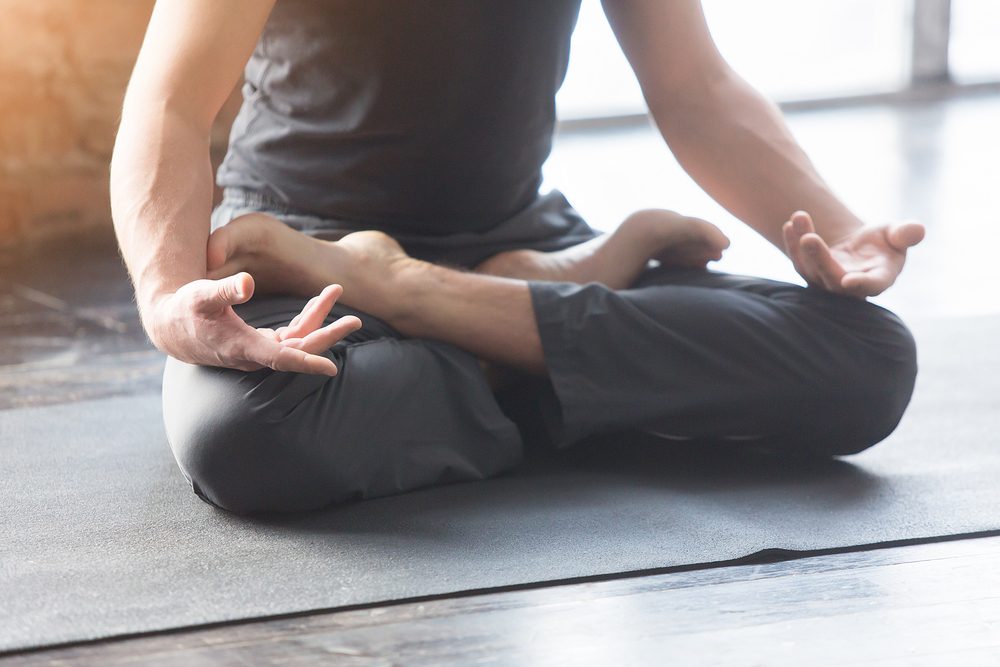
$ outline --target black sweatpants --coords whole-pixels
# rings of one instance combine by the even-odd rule
[[[532,394],[538,424],[518,424],[500,408],[475,357],[449,344],[403,337],[380,320],[338,304],[330,318],[357,313],[365,325],[328,352],[341,371],[336,377],[199,367],[168,359],[163,388],[165,428],[177,461],[199,495],[222,508],[238,512],[304,510],[349,500],[397,493],[432,484],[485,478],[514,467],[523,457],[522,430],[540,425],[552,446],[565,447],[592,435],[639,430],[672,439],[749,440],[781,451],[829,456],[856,453],[884,439],[896,427],[910,398],[916,374],[915,343],[903,323],[891,312],[867,302],[780,282],[699,270],[661,268],[648,270],[631,289],[614,291],[599,284],[531,283],[531,293],[548,371],[548,381]],[[304,305],[305,298],[263,298],[237,308],[251,326],[276,327],[287,323]]]

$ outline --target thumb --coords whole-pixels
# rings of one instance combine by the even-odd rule
[[[892,223],[887,230],[887,238],[890,244],[898,250],[904,250],[921,242],[925,235],[925,229],[922,224],[914,222]]]
[[[220,280],[210,281],[205,300],[207,306],[218,308],[244,303],[250,299],[254,291],[254,280],[247,272],[241,272]]]

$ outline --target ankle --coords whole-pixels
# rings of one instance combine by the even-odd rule
[[[415,331],[423,313],[430,305],[434,298],[441,295],[448,283],[447,274],[452,270],[408,257],[406,261],[399,262],[382,286],[384,309],[384,318],[392,326],[403,333],[411,334]]]

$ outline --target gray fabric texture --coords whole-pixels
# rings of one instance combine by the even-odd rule
[[[337,304],[326,321],[354,314],[366,324],[325,353],[340,369],[336,377],[202,367],[168,360],[163,379],[163,407],[167,438],[181,469],[197,494],[219,507],[238,513],[312,510],[347,501],[409,491],[438,483],[478,480],[508,471],[521,461],[522,445],[565,448],[598,435],[642,431],[675,440],[746,440],[793,456],[854,454],[883,440],[897,425],[912,394],[916,374],[915,343],[903,324],[889,311],[858,300],[785,283],[702,270],[664,268],[647,270],[631,289],[614,291],[600,284],[529,283],[547,366],[547,379],[516,377],[495,398],[475,357],[453,345],[404,337],[374,316]],[[265,296],[235,309],[250,326],[277,329],[305,307],[305,298]]]
[[[1000,316],[913,324],[920,348],[921,370],[914,399],[899,429],[882,445],[843,460],[793,462],[740,445],[722,447],[617,437],[530,459],[512,474],[487,481],[457,484],[343,506],[312,514],[248,518],[227,514],[199,501],[177,469],[164,438],[157,394],[0,412],[0,630],[0,651],[207,623],[469,590],[690,564],[724,561],[771,549],[815,550],[1000,529],[1000,349]]]
[[[531,249],[543,252],[557,251],[582,243],[602,234],[588,225],[560,191],[552,190],[536,197],[531,204],[503,222],[485,231],[460,231],[452,233],[394,232],[392,237],[401,244],[409,255],[427,261],[470,269],[492,255],[512,249]],[[348,233],[375,228],[369,223],[354,223],[341,219],[321,218],[286,207],[260,193],[229,188],[219,206],[212,213],[212,230],[218,229],[241,215],[259,211],[274,216],[295,230],[322,240],[338,240]]]
[[[485,232],[534,201],[541,181],[541,168],[550,151],[555,120],[555,95],[564,78],[580,0],[508,0],[486,3],[457,0],[281,0],[275,5],[245,70],[244,103],[232,129],[229,150],[218,174],[219,185],[262,192],[272,199],[326,219],[354,220],[393,234]]]

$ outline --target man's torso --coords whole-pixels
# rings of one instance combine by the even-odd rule
[[[541,179],[541,165],[549,154],[555,118],[554,96],[566,72],[570,38],[581,0],[506,0],[499,2],[460,0],[279,0],[247,66],[243,108],[234,125],[229,153],[219,175],[220,185],[256,191],[284,205],[326,218],[361,222],[387,230],[440,234],[489,229],[534,202]]]

